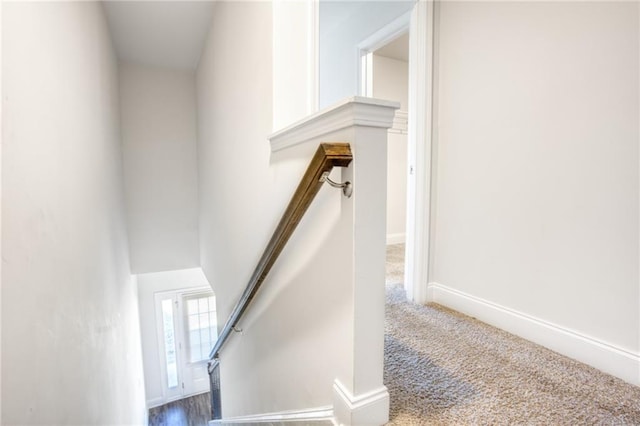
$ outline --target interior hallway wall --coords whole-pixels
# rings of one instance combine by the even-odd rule
[[[387,166],[387,244],[394,244],[404,242],[406,230],[407,182],[407,128],[406,123],[403,125],[396,125],[388,132]],[[400,102],[400,112],[406,114],[408,107],[408,62],[373,54],[373,97]]]
[[[196,151],[196,111],[195,72],[187,70],[176,70],[132,64],[121,64],[119,69],[120,95],[126,202],[132,272],[144,273],[199,267],[197,156]]]
[[[433,261],[431,279],[436,300],[567,353],[640,384],[639,181],[639,4],[635,2],[440,2],[438,13],[436,71],[437,118],[435,133],[437,172]],[[594,351],[579,350],[584,342]]]
[[[4,2],[2,21],[2,102],[3,126],[2,189],[2,424],[145,424],[146,416],[136,289],[130,274],[122,178],[122,153],[119,130],[117,64],[101,6],[94,2]]]

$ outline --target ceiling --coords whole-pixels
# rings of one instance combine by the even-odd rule
[[[397,38],[386,45],[380,48],[373,53],[377,55],[408,62],[409,54],[409,34],[405,32],[405,34]]]
[[[104,1],[103,5],[118,58],[122,61],[162,67],[182,69],[196,69],[210,25],[214,6],[214,1]]]

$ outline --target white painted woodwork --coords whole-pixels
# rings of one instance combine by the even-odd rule
[[[431,158],[432,146],[432,117],[433,94],[432,90],[433,64],[434,2],[419,0],[415,5],[412,11],[410,27],[409,78],[409,89],[408,158],[409,171],[407,185],[407,217],[405,259],[405,288],[408,299],[417,303],[425,303],[427,295],[426,289],[429,275],[430,255],[431,200],[432,162]]]
[[[388,415],[388,394],[382,382],[384,329],[384,274],[386,235],[386,205],[387,129],[392,125],[394,113],[400,104],[368,98],[355,97],[348,99],[272,136],[272,145],[294,147],[301,144],[315,146],[322,140],[338,140],[350,143],[354,156],[352,165],[341,172],[341,180],[353,182],[354,192],[351,198],[342,198],[337,220],[339,224],[336,238],[340,240],[348,259],[342,268],[333,268],[330,279],[338,281],[349,296],[346,314],[341,327],[352,330],[350,338],[344,341],[346,357],[337,368],[333,402],[336,421],[341,424],[384,424]],[[344,127],[345,122],[352,124]]]
[[[270,136],[271,150],[275,152],[294,146],[315,138],[325,137],[334,132],[356,126],[362,126],[389,129],[393,124],[394,116],[388,114],[387,108],[396,109],[400,106],[398,102],[355,96],[344,100],[315,114],[309,116]]]
[[[594,338],[571,329],[556,325],[547,321],[480,298],[438,283],[430,283],[428,288],[429,300],[467,314],[484,322],[490,324],[539,344],[603,371],[640,387],[640,354],[599,339]]]
[[[252,425],[266,423],[272,424],[291,423],[309,425],[336,425],[333,421],[333,406],[322,407],[300,410],[289,410],[278,412],[259,414],[255,415],[232,417],[227,417],[223,420],[213,420],[208,424],[213,425],[244,424]]]

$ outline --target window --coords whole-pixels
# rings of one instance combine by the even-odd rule
[[[215,298],[210,292],[184,296],[185,312],[187,328],[187,338],[188,358],[190,363],[195,363],[208,359],[210,351],[217,338],[217,327]]]

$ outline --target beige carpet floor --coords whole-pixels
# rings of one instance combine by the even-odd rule
[[[469,317],[435,304],[423,306],[407,302],[402,285],[403,245],[388,247],[387,268],[387,315],[385,343],[385,364],[384,379],[390,393],[390,425],[640,425],[640,388]]]

